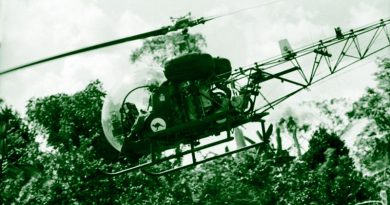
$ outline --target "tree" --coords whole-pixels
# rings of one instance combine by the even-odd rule
[[[314,101],[304,102],[303,105],[307,106],[313,110],[313,114],[317,116],[320,120],[319,125],[324,128],[329,129],[341,136],[349,129],[351,124],[351,120],[346,113],[352,106],[351,102],[344,98],[339,98],[335,99],[329,99],[321,101]]]
[[[286,169],[282,180],[278,181],[277,186],[277,192],[281,192],[281,204],[354,204],[361,201],[374,198],[377,191],[376,186],[369,180],[363,177],[361,173],[357,172],[354,167],[352,159],[348,155],[348,150],[343,143],[335,133],[329,133],[324,128],[320,128],[314,134],[309,143],[309,150],[303,156],[301,161],[295,161],[289,164],[288,168]]]
[[[98,80],[89,84],[84,90],[71,95],[59,94],[38,99],[33,99],[29,101],[27,114],[30,125],[37,131],[33,134],[47,135],[48,143],[56,149],[52,152],[33,151],[28,146],[21,149],[14,149],[23,154],[18,160],[27,164],[38,164],[42,166],[41,172],[26,180],[15,180],[8,176],[4,182],[4,195],[3,199],[9,204],[13,203],[24,204],[55,204],[62,203],[66,204],[83,203],[111,203],[122,204],[129,201],[133,198],[145,199],[147,195],[155,191],[152,180],[139,173],[112,179],[100,174],[99,170],[110,167],[117,168],[121,167],[120,163],[112,164],[99,158],[108,154],[107,147],[100,146],[99,141],[103,136],[100,124],[100,112],[104,93]],[[15,133],[23,130],[18,123],[13,123],[20,127],[15,128]],[[139,185],[144,185],[153,191],[142,190]],[[132,193],[124,196],[128,191]],[[37,145],[34,141],[32,145]]]
[[[67,151],[81,146],[80,141],[83,138],[92,139],[93,143],[98,151],[98,153],[102,153],[101,157],[115,157],[110,155],[110,153],[115,153],[111,147],[105,145],[104,135],[100,124],[101,116],[101,110],[105,93],[100,82],[101,81],[93,81],[84,90],[74,94],[75,95],[59,94],[30,100],[27,106],[27,114],[29,122],[44,134],[47,134],[48,144],[57,148],[63,148]]]
[[[286,131],[291,135],[295,146],[297,151],[297,155],[300,159],[302,155],[301,145],[299,142],[298,137],[297,135],[299,131],[307,132],[310,127],[308,124],[299,125],[301,124],[299,124],[297,119],[296,119],[292,116],[288,116],[288,117],[279,119],[278,128]]]
[[[201,52],[206,45],[205,39],[202,35],[198,33],[194,34],[190,34],[185,32],[186,33],[174,33],[149,39],[145,39],[141,47],[133,51],[130,57],[130,61],[133,63],[140,61],[149,56],[155,64],[160,66],[164,64],[167,60],[175,56],[180,55],[184,53],[195,52]]]
[[[312,138],[309,142],[309,150],[304,154],[303,158],[308,164],[312,169],[316,168],[322,164],[326,161],[326,153],[325,155],[326,150],[330,148],[334,149],[334,153],[336,157],[347,156],[348,156],[348,150],[345,146],[343,141],[340,140],[338,136],[334,133],[328,134],[326,129],[322,128],[321,128],[315,132]]]
[[[28,128],[28,126],[19,115],[18,113],[13,110],[0,99],[0,204],[8,204],[19,196],[20,191],[19,187],[23,187],[31,181],[35,177],[41,174],[42,170],[42,164],[32,159],[39,153],[37,144],[34,141],[34,132]]]
[[[386,176],[385,172],[390,172],[390,114],[389,110],[390,106],[390,58],[383,58],[379,65],[379,71],[375,74],[377,82],[377,86],[374,88],[368,88],[366,92],[358,101],[353,104],[353,109],[348,114],[353,119],[369,119],[369,123],[364,130],[359,136],[357,143],[357,149],[356,153],[359,158],[359,161],[363,168],[372,172],[381,172],[385,174],[381,176]],[[386,180],[389,182],[388,177]]]

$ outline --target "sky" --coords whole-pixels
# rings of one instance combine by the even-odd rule
[[[228,57],[231,61],[234,67],[242,66],[280,54],[278,44],[279,39],[287,38],[294,48],[315,42],[322,38],[333,35],[333,28],[337,26],[348,29],[368,24],[390,16],[390,2],[385,0],[345,0],[341,1],[325,0],[314,1],[306,0],[258,1],[241,1],[229,0],[213,1],[203,0],[190,2],[177,0],[157,1],[111,1],[95,0],[89,1],[67,0],[1,0],[0,19],[0,70],[12,67],[66,51],[155,29],[171,24],[170,17],[180,17],[190,12],[194,18],[223,14],[265,3],[265,6],[252,9],[214,20],[189,30],[192,32],[198,32],[204,35],[208,45],[206,52],[216,56]],[[0,97],[22,113],[28,99],[58,93],[72,93],[82,89],[91,81],[100,79],[108,91],[124,79],[139,79],[141,67],[146,65],[130,65],[129,58],[131,51],[141,45],[141,40],[39,65],[0,77]],[[357,67],[354,71],[326,82],[326,89],[321,88],[321,93],[313,89],[308,98],[328,98],[345,96],[355,98],[363,92],[365,87],[373,85],[371,74],[375,71],[375,58],[364,62],[364,69]],[[388,55],[388,50],[377,55],[379,56]]]
[[[292,47],[297,48],[334,35],[333,29],[338,26],[346,30],[368,24],[390,16],[390,0],[283,0],[275,1],[241,0],[223,0],[213,1],[207,0],[185,1],[179,0],[151,1],[121,0],[91,0],[87,1],[73,0],[0,0],[0,71],[49,56],[75,49],[152,30],[171,24],[170,17],[181,17],[189,12],[196,18],[224,14],[264,3],[264,6],[240,12],[214,20],[190,29],[190,32],[203,34],[208,45],[204,52],[230,59],[234,68],[243,66],[275,56],[280,55],[278,41],[287,37]],[[109,91],[125,82],[139,82],[144,76],[145,70],[162,70],[162,68],[151,68],[141,62],[135,65],[130,63],[129,58],[131,52],[141,45],[141,41],[135,41],[31,67],[22,71],[11,73],[0,77],[0,98],[23,114],[28,100],[58,93],[73,93],[83,89],[90,82],[98,78],[102,81],[105,89]],[[348,70],[289,99],[273,111],[273,120],[290,111],[292,107],[299,107],[300,102],[310,100],[320,100],[343,97],[356,99],[364,93],[366,87],[376,85],[372,74],[378,69],[375,62],[376,57],[390,56],[389,49],[360,63]],[[307,111],[301,109],[296,112],[301,115]]]

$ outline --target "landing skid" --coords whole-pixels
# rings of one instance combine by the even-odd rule
[[[156,176],[162,176],[168,174],[184,169],[196,166],[203,163],[210,161],[226,156],[230,155],[246,150],[253,148],[260,147],[261,143],[262,144],[264,143],[262,142],[254,144],[253,144],[236,150],[227,152],[216,156],[211,157],[198,161],[194,158],[192,159],[192,163],[190,164],[175,168],[159,172],[154,172],[148,171],[144,169],[142,171],[147,174],[149,175]]]
[[[230,136],[230,131],[227,131],[227,137],[221,140],[216,141],[208,144],[197,147],[194,146],[194,144],[191,144],[190,150],[188,150],[171,155],[163,157],[158,159],[153,151],[153,144],[151,144],[151,161],[135,166],[115,172],[102,172],[105,174],[111,176],[121,175],[126,173],[140,170],[148,175],[155,176],[160,176],[168,174],[184,169],[196,166],[203,163],[217,159],[222,157],[227,156],[246,150],[254,148],[259,148],[262,144],[270,142],[263,139],[269,139],[272,133],[272,125],[267,129],[265,130],[264,121],[260,121],[262,129],[262,142],[257,143],[251,142],[252,144],[235,150],[226,152],[222,154],[200,160],[197,159],[195,153],[220,144],[228,142],[235,138]],[[172,159],[179,159],[183,157],[191,154],[192,161],[190,164],[161,171],[157,172],[149,171],[149,169],[156,165],[166,162]]]
[[[175,158],[177,159],[185,156],[191,153],[193,161],[192,167],[200,163],[200,161],[196,162],[195,153],[196,152],[215,146],[224,143],[228,142],[234,139],[233,137],[229,136],[224,139],[205,145],[197,147],[192,146],[191,144],[191,149],[186,151],[182,152],[172,155],[156,159],[155,155],[152,151],[152,154],[151,161],[132,167],[116,172],[103,172],[108,175],[114,176],[134,171],[143,169],[145,171],[144,169],[152,167],[155,165],[160,164],[163,162],[165,162]],[[183,169],[182,167],[177,167],[179,168],[176,168],[164,171],[164,172]],[[151,149],[153,149],[152,146]]]

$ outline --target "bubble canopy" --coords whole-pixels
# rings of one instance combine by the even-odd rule
[[[151,86],[145,85],[136,84],[129,82],[123,82],[118,86],[110,90],[105,97],[102,109],[101,118],[102,127],[104,132],[105,137],[109,144],[118,151],[120,152],[122,148],[124,140],[129,133],[134,122],[134,121],[140,112],[148,111],[149,107],[149,100],[151,92],[149,91]]]

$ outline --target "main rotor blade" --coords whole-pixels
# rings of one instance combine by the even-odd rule
[[[123,43],[141,39],[149,37],[163,35],[169,32],[172,28],[170,27],[165,27],[152,31],[139,34],[123,38],[110,41],[90,46],[75,50],[60,54],[50,57],[39,60],[26,64],[9,69],[0,72],[0,75],[2,75],[25,68],[31,66],[46,62],[65,57],[98,49],[115,45]]]

